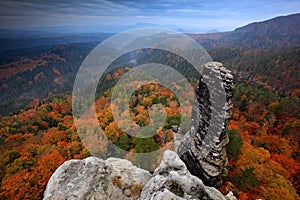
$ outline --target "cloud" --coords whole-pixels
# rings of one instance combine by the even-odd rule
[[[265,1],[255,0],[250,1],[242,0],[237,1],[233,0],[225,0],[221,1],[207,0],[198,1],[194,0],[155,0],[146,2],[143,0],[113,0],[109,1],[101,0],[89,0],[85,1],[79,0],[50,0],[46,1],[36,0],[0,0],[0,28],[24,26],[33,26],[74,25],[94,24],[101,25],[126,25],[140,23],[151,23],[163,25],[168,24],[172,24],[185,29],[201,29],[204,25],[209,27],[209,29],[229,30],[254,21],[260,21],[280,15],[295,13],[300,6],[300,2],[292,0],[288,1],[280,0],[276,1],[270,0]]]

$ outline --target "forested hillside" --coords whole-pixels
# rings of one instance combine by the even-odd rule
[[[0,112],[2,115],[17,111],[27,105],[31,101],[37,98],[45,98],[52,94],[57,94],[63,92],[71,92],[76,75],[81,63],[89,52],[95,47],[96,43],[91,43],[66,45],[62,45],[53,47],[48,47],[32,48],[2,52],[0,63],[0,91],[1,95]]]
[[[269,48],[294,47],[299,46],[300,42],[299,34],[300,32],[299,28],[300,24],[300,13],[291,15],[278,17],[265,21],[252,23],[242,27],[238,28],[233,31],[229,32],[218,33],[204,34],[200,34],[190,35],[194,38],[206,48],[225,47],[240,47],[248,49]]]

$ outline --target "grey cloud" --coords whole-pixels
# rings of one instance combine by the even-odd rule
[[[77,22],[81,24],[91,23],[111,25],[109,24],[119,25],[140,23],[169,24],[173,24],[184,29],[189,26],[194,28],[198,24],[207,22],[205,26],[215,26],[211,28],[222,30],[229,30],[254,21],[263,20],[280,15],[284,15],[299,12],[300,1],[271,0],[267,0],[263,2],[259,0],[225,0],[221,1],[213,0],[151,0],[147,1],[143,0],[71,0],[11,0],[0,0],[0,28],[6,25],[6,27],[16,24],[20,26],[33,24],[37,25],[46,24],[52,25],[57,23],[61,24],[76,24]]]

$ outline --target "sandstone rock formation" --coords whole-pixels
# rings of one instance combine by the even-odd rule
[[[50,179],[44,194],[44,200],[75,199],[100,199],[127,200],[136,199],[145,200],[149,199],[154,200],[168,200],[173,199],[180,200],[197,199],[234,200],[233,196],[223,196],[216,188],[205,186],[198,177],[191,175],[184,163],[174,151],[165,151],[163,160],[158,168],[155,170],[153,175],[146,171],[133,166],[129,161],[115,158],[111,158],[104,160],[94,157],[90,157],[83,160],[73,160],[67,161],[57,169]]]
[[[180,200],[185,199],[212,199],[225,200],[225,197],[216,189],[212,187],[205,186],[201,180],[197,177],[190,174],[185,165],[180,159],[176,153],[172,151],[165,151],[163,160],[158,168],[154,172],[154,177],[151,178],[145,186],[141,194],[140,200],[151,200],[172,199],[176,199]]]
[[[233,77],[230,71],[223,67],[222,63],[214,62],[205,64],[202,77],[199,81],[199,85],[196,92],[195,106],[193,107],[192,118],[192,123],[189,132],[185,134],[177,149],[178,153],[187,166],[192,175],[199,177],[206,185],[218,187],[221,183],[222,175],[227,174],[226,167],[227,163],[226,148],[225,148],[229,141],[227,132],[227,128],[231,114],[232,108]]]
[[[83,160],[73,160],[67,161],[57,169],[48,182],[47,187],[44,193],[44,200],[77,199],[95,199],[99,200],[116,199],[122,199],[129,200],[138,199],[140,192],[143,187],[151,177],[151,174],[147,171],[136,167],[129,161],[115,158],[111,158],[104,160],[94,157],[90,157]]]

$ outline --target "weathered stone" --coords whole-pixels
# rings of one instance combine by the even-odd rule
[[[226,166],[227,166],[226,145],[228,144],[229,140],[227,132],[227,128],[231,115],[232,110],[233,78],[230,71],[223,67],[222,63],[214,62],[210,62],[205,65],[203,71],[203,76],[199,81],[199,85],[196,91],[195,105],[192,112],[192,121],[189,132],[185,134],[178,147],[177,151],[191,173],[192,174],[198,177],[207,185],[216,187],[220,185],[222,180],[222,176],[227,173]]]
[[[44,193],[44,200],[75,199],[97,199],[101,200],[114,199],[120,199],[131,200],[136,199],[139,197],[131,193],[130,188],[133,188],[137,185],[142,187],[151,178],[151,174],[147,171],[134,167],[130,161],[114,158],[109,158],[108,160],[104,160],[94,157],[90,157],[83,160],[73,160],[67,161],[57,169],[48,182],[47,187]]]
[[[158,168],[154,171],[154,177],[150,179],[143,189],[140,199],[141,200],[163,199],[163,194],[165,199],[200,199],[212,199],[225,200],[225,197],[216,189],[212,187],[205,186],[201,180],[197,177],[190,174],[184,164],[176,153],[171,151],[165,151],[163,160]]]
[[[167,176],[171,171],[175,171],[179,174],[181,175],[190,174],[190,173],[187,169],[184,163],[178,156],[175,152],[167,150],[167,151],[164,152],[164,157],[160,164],[160,166],[156,168],[153,175],[160,175]]]
[[[134,199],[147,200],[159,200],[163,199],[167,200],[171,199],[182,200],[214,199],[219,200],[234,200],[235,197],[230,193],[225,197],[216,189],[212,187],[206,186],[203,183],[198,177],[191,175],[184,163],[175,152],[167,150],[164,154],[163,160],[158,168],[156,169],[152,178],[150,173],[134,166],[129,161],[115,158],[111,158],[104,160],[94,157],[90,157],[83,160],[73,160],[67,161],[57,169],[50,179],[44,194],[44,200],[59,199],[97,199],[130,200]],[[134,190],[135,186],[144,187],[141,194]]]
[[[231,191],[225,196],[226,200],[237,200],[237,199],[233,194]]]
[[[151,199],[152,200],[185,200],[185,199],[178,196],[174,194],[167,189],[163,189],[162,191],[158,191],[154,194],[153,195]]]
[[[129,188],[125,188],[124,190],[124,194],[128,197],[132,196],[131,195],[131,190]]]

